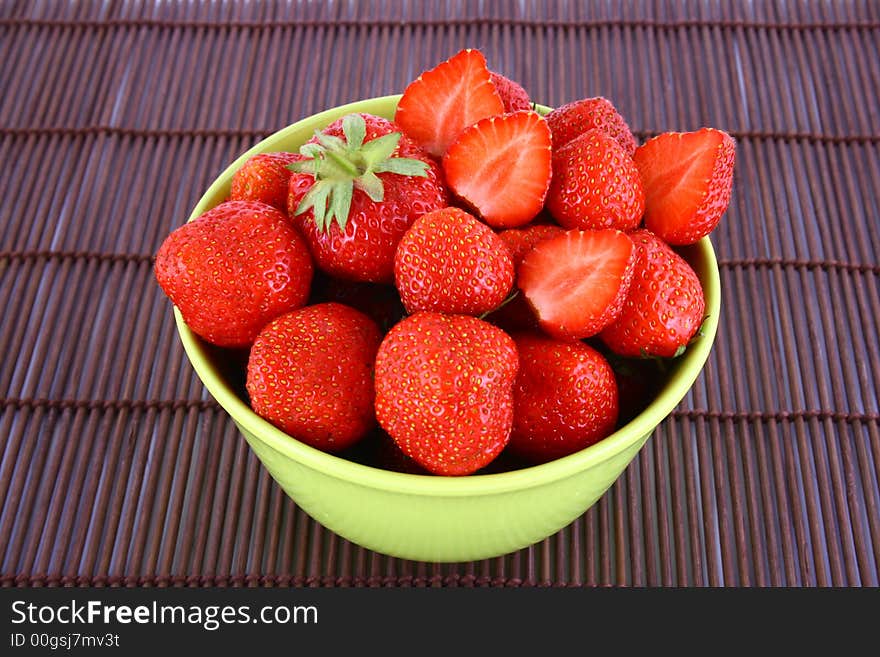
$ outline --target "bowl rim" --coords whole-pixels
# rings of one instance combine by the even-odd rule
[[[178,309],[173,309],[178,334],[190,362],[206,389],[242,430],[286,457],[324,474],[353,483],[384,491],[428,496],[451,497],[495,494],[541,486],[576,475],[618,455],[648,436],[673,410],[687,393],[701,372],[711,350],[718,327],[720,308],[720,277],[716,257],[709,237],[705,237],[694,246],[705,261],[705,280],[701,280],[704,291],[707,318],[702,327],[703,336],[692,343],[679,359],[666,384],[656,398],[636,417],[602,440],[573,454],[542,464],[506,472],[455,477],[395,472],[355,462],[310,446],[286,434],[259,416],[228,386],[208,355],[205,343],[186,326]],[[349,112],[376,112],[375,105],[391,106],[400,99],[400,94],[366,99],[338,106],[304,118],[268,136],[243,153],[217,177],[199,199],[188,220],[192,220],[217,203],[211,200],[228,187],[233,173],[252,155],[271,150],[272,146],[307,124],[324,125]],[[536,109],[546,114],[551,108],[536,104]]]

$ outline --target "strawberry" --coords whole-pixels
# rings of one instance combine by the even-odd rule
[[[259,154],[250,158],[233,174],[229,200],[236,200],[259,201],[266,203],[283,211],[287,211],[287,201],[289,182],[292,173],[286,166],[304,157],[297,153],[278,152]]]
[[[602,97],[594,97],[577,100],[554,109],[546,117],[552,133],[554,150],[558,150],[575,138],[592,129],[598,129],[616,140],[625,152],[632,157],[637,147],[637,142],[628,125],[610,101]]]
[[[624,356],[674,357],[679,355],[697,332],[704,319],[705,302],[700,280],[686,261],[650,231],[642,229],[630,235],[635,247],[634,276],[620,314],[599,336],[614,353]]]
[[[544,239],[564,234],[565,230],[558,226],[546,224],[537,224],[519,229],[507,229],[498,234],[507,247],[516,270],[523,258],[536,244]],[[538,328],[538,321],[532,308],[522,293],[518,293],[508,302],[503,304],[484,319],[509,332],[513,331]]]
[[[505,112],[514,112],[520,110],[527,110],[532,109],[532,102],[528,94],[522,86],[510,79],[494,71],[490,71],[490,78],[503,103]]]
[[[563,342],[539,335],[525,333],[515,335],[514,339],[520,356],[520,368],[514,387],[514,418],[509,448],[512,453],[534,463],[541,463],[569,455],[606,437],[614,430],[618,415],[618,392],[613,371],[605,358],[595,349],[582,342]]]
[[[513,417],[513,386],[518,367],[518,357],[514,341],[499,328],[471,316],[419,312],[408,317],[391,329],[380,346],[376,360],[376,413],[379,423],[392,437],[404,453],[430,472],[442,475],[466,475],[475,472],[493,460],[508,443]]]
[[[545,239],[561,235],[566,232],[562,227],[550,224],[538,224],[518,229],[508,229],[500,232],[499,236],[507,247],[515,268],[518,267],[525,255],[537,244]]]
[[[491,311],[503,301],[513,287],[514,273],[513,264],[505,244],[491,229],[463,210],[451,207],[428,213],[417,219],[401,240],[395,257],[395,279],[403,303],[408,312],[429,311],[457,314],[479,315]]]
[[[692,244],[713,231],[728,206],[731,194],[735,159],[735,142],[729,134],[712,128],[704,128],[695,132],[683,133],[674,132],[664,133],[649,140],[635,151],[634,161],[640,173],[645,193],[645,227],[669,244],[678,245]]]
[[[627,235],[619,231],[607,229],[595,231],[568,231],[562,235],[541,241],[524,257],[518,269],[518,285],[538,316],[540,327],[548,334],[559,339],[574,340],[595,335],[615,319],[620,312],[633,275],[634,251],[632,242]]]
[[[197,334],[212,344],[224,347],[248,347],[268,321],[303,305],[307,300],[313,275],[313,265],[305,241],[292,226],[284,213],[264,203],[253,201],[228,201],[218,205],[194,220],[175,229],[163,242],[156,256],[154,271],[159,284],[180,312],[186,324]]]
[[[249,357],[246,383],[253,411],[289,435],[321,450],[338,452],[353,445],[375,427],[373,372],[374,360],[380,341],[379,331],[374,322],[362,313],[342,304],[325,303],[305,307],[279,317],[266,326],[256,338]]]
[[[644,211],[644,194],[638,170],[630,157],[615,140],[600,130],[593,129],[575,138],[564,146],[554,151],[552,162],[552,181],[547,197],[547,207],[555,219],[564,227],[587,229],[610,228],[626,231],[636,228],[640,222]]]
[[[292,164],[288,203],[289,214],[305,235],[318,267],[332,276],[350,280],[392,284],[394,255],[399,240],[417,216],[449,204],[446,190],[438,164],[386,119],[364,114],[351,114],[331,124],[302,147],[303,160]]]
[[[465,128],[484,118],[504,113],[504,104],[491,79],[484,55],[479,50],[465,49],[434,68],[423,73],[404,90],[397,107],[394,120],[415,143],[435,157],[441,157],[460,132]]]
[[[534,111],[518,111],[513,113],[490,117],[479,121],[463,130],[449,147],[442,160],[443,170],[450,188],[469,206],[475,209],[488,224],[494,227],[516,227],[529,222],[541,211],[549,187],[552,168],[550,133],[545,120]]]

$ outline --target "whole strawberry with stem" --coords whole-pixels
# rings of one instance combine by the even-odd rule
[[[229,200],[261,201],[286,212],[287,208],[287,201],[291,171],[287,166],[304,158],[298,153],[280,152],[260,153],[250,158],[233,174],[230,191]]]
[[[632,357],[644,356],[670,358],[679,356],[699,330],[704,320],[705,300],[699,278],[687,262],[664,242],[648,230],[642,229],[630,234],[635,253],[633,277],[621,310],[614,321],[600,333],[600,338],[613,352],[621,356]]]
[[[263,203],[254,201],[227,201],[216,206],[194,220],[174,230],[164,241],[157,253],[154,269],[159,284],[180,312],[185,323],[197,334],[212,344],[224,347],[248,347],[268,321],[306,304],[313,276],[313,264],[305,241],[283,212]]]
[[[513,453],[533,463],[541,463],[566,456],[595,443],[613,433],[618,417],[618,391],[614,373],[608,362],[597,350],[582,342],[567,342],[532,333],[522,333],[513,335],[520,358],[520,368],[514,388],[514,420],[509,449]]]
[[[247,370],[247,389],[253,410],[291,436],[323,451],[338,452],[355,444],[375,427],[373,371],[375,357],[380,341],[379,329],[371,319],[351,307],[335,303],[323,303],[305,307],[279,317],[264,328],[257,337],[250,352]]]
[[[401,237],[419,215],[447,205],[448,198],[439,165],[387,119],[367,114],[349,114],[320,131],[299,150],[304,159],[291,165],[293,172],[289,185],[288,212],[305,236],[318,267],[332,276],[354,281],[392,283],[394,254]]]
[[[432,473],[443,475],[466,475],[475,472],[495,459],[508,443],[513,419],[513,385],[520,362],[512,339],[499,328],[472,316],[419,312],[404,319],[387,334],[380,347],[376,359],[376,413],[379,423],[392,437],[404,453]]]
[[[497,234],[470,214],[458,208],[450,207],[428,213],[417,219],[400,241],[395,258],[395,278],[402,302],[409,313],[420,311],[431,311],[455,314],[481,315],[498,307],[507,296],[513,286],[514,268],[507,247]]]

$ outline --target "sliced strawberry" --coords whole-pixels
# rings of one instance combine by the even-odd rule
[[[515,227],[527,223],[541,211],[550,183],[552,169],[550,132],[543,117],[532,111],[519,111],[486,118],[465,129],[448,149],[442,162],[448,185],[461,198],[478,212],[485,222],[494,227]]]
[[[546,239],[564,234],[566,230],[559,226],[550,224],[538,224],[519,229],[510,229],[500,232],[499,236],[508,248],[515,267],[517,267],[524,257],[536,244]]]
[[[625,233],[611,229],[591,231],[571,230],[560,236],[541,241],[525,257],[518,268],[518,284],[526,298],[536,311],[540,327],[551,336],[561,339],[581,339],[595,335],[616,318],[621,311],[633,274],[635,255],[632,241]]]
[[[710,128],[704,128],[695,132],[683,133],[664,133],[651,139],[637,149],[634,158],[641,177],[645,194],[645,227],[670,244],[681,245],[694,243],[714,230],[728,206],[731,194],[735,156],[735,142],[726,132]]]
[[[526,227],[501,231],[498,235],[507,247],[515,268],[517,268],[524,257],[536,244],[543,240],[564,234],[566,230],[556,225],[546,224],[533,224]],[[533,309],[522,293],[516,292],[515,296],[484,318],[508,332],[538,328],[538,321]]]
[[[491,80],[485,57],[479,50],[466,49],[434,68],[423,73],[406,88],[399,102],[394,119],[406,134],[432,155],[440,157],[463,129],[484,118],[505,112],[503,102]]]

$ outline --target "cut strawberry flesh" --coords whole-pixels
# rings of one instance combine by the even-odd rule
[[[484,119],[464,130],[450,147],[443,159],[443,166],[448,185],[456,194],[473,207],[488,224],[495,227],[515,227],[527,223],[541,211],[549,187],[552,168],[550,132],[545,120],[532,110],[522,110],[516,112]]]
[[[436,157],[441,157],[462,130],[484,118],[505,112],[503,102],[490,79],[490,75],[485,58],[478,50],[466,49],[434,68],[423,73],[406,88],[399,102],[394,119],[401,129],[424,149]]]
[[[717,222],[717,218],[726,209],[732,183],[733,143],[728,134],[718,130],[706,128],[694,132],[682,133],[665,133],[650,140],[637,149],[634,160],[641,176],[646,199],[645,223],[648,228],[656,232],[665,240],[676,244],[691,243],[689,232],[698,237],[709,232]],[[704,229],[696,224],[708,224]]]
[[[572,230],[563,235],[541,241],[525,256],[518,270],[519,287],[536,312],[541,328],[552,337],[571,340],[589,337],[598,333],[620,314],[633,275],[634,251],[632,240],[624,233],[611,229],[591,231]]]

